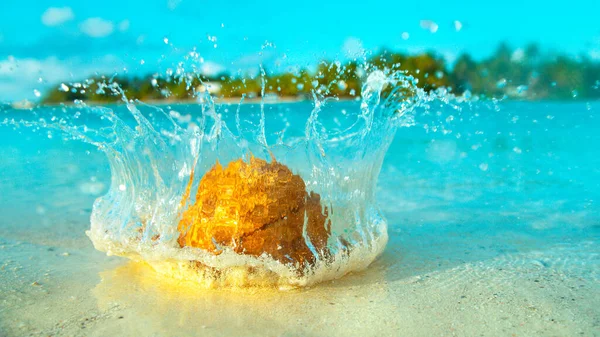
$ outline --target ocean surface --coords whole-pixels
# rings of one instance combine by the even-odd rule
[[[109,257],[95,250],[86,234],[94,200],[108,191],[111,175],[105,155],[91,145],[61,138],[59,134],[0,125],[0,336],[137,336],[190,335],[329,336],[336,335],[421,336],[442,335],[497,336],[501,335],[600,336],[600,102],[479,102],[452,109],[444,106],[415,114],[415,126],[399,128],[386,156],[377,185],[377,201],[388,222],[389,242],[384,253],[369,269],[305,289],[284,292],[263,290],[234,291],[201,289],[162,278],[145,265],[117,257]],[[311,103],[269,104],[265,114],[285,117],[293,129],[303,130],[311,109]],[[359,103],[339,102],[323,113],[355,109]],[[0,121],[31,112],[26,110],[0,111]]]

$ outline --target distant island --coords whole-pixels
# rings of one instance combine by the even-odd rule
[[[101,76],[70,84],[61,83],[44,95],[40,104],[72,103],[77,100],[102,103],[107,102],[118,102],[122,98],[112,90],[107,90],[116,82],[128,98],[146,101],[182,101],[193,100],[199,92],[208,91],[217,99],[238,101],[242,97],[252,99],[275,97],[285,100],[299,100],[310,99],[314,90],[324,95],[350,99],[361,96],[361,85],[366,73],[373,69],[391,69],[404,71],[418,80],[418,86],[428,91],[443,87],[458,95],[483,96],[490,98],[510,98],[526,100],[559,99],[600,99],[600,62],[584,55],[576,56],[542,53],[537,45],[532,44],[522,49],[512,49],[506,44],[500,44],[494,54],[485,60],[475,61],[469,54],[462,54],[450,68],[442,56],[430,51],[419,55],[408,55],[384,49],[365,61],[352,61],[345,63],[325,61],[318,64],[315,71],[301,69],[295,72],[278,73],[263,69],[261,74],[242,76],[226,73],[210,76],[199,74],[178,76],[174,75],[150,75],[142,77]]]

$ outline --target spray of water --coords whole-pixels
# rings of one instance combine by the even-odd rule
[[[375,188],[383,159],[398,127],[412,125],[415,109],[449,96],[445,91],[431,96],[418,89],[414,79],[400,72],[371,69],[365,76],[360,102],[352,105],[354,111],[332,112],[334,98],[326,97],[327,89],[313,91],[312,107],[303,129],[291,127],[266,114],[264,100],[258,108],[244,107],[242,98],[232,119],[228,120],[230,106],[216,104],[208,92],[198,92],[191,112],[182,112],[162,106],[155,106],[129,100],[117,84],[108,81],[99,85],[99,89],[121,96],[128,112],[124,114],[108,107],[92,107],[76,101],[77,113],[68,115],[65,107],[45,116],[41,110],[34,109],[20,119],[6,118],[0,123],[17,127],[29,127],[53,134],[56,130],[66,137],[91,143],[107,155],[111,170],[111,184],[108,193],[95,201],[91,218],[91,228],[87,233],[96,248],[110,255],[117,255],[147,262],[160,272],[178,278],[195,279],[208,286],[233,286],[268,285],[282,287],[304,286],[339,277],[351,271],[366,268],[383,250],[387,241],[387,224],[376,204]],[[252,157],[283,163],[304,180],[307,192],[320,195],[321,207],[331,234],[327,239],[326,254],[321,255],[311,264],[299,265],[293,261],[286,263],[265,254],[258,256],[241,254],[230,247],[221,247],[218,254],[194,247],[182,247],[178,242],[178,225],[183,213],[196,201],[192,191],[196,191],[202,178],[217,162],[225,165],[240,158],[248,163]],[[307,235],[303,237],[307,246],[315,250]],[[192,77],[180,76],[183,81]]]

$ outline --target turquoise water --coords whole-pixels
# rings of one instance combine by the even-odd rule
[[[456,270],[451,277],[427,284],[428,290],[453,289],[453,284],[468,284],[490,277],[498,282],[540,282],[536,273],[558,273],[578,282],[577,287],[590,292],[569,296],[570,314],[577,312],[575,301],[591,301],[597,296],[600,271],[600,157],[598,148],[600,144],[600,103],[516,102],[458,104],[459,109],[433,103],[428,110],[415,111],[415,126],[399,128],[385,158],[377,186],[377,201],[388,222],[389,243],[382,257],[363,274],[350,277],[353,283],[379,276],[381,281],[403,284],[416,277],[420,280],[445,270]],[[28,289],[33,281],[49,287],[69,275],[88,273],[93,280],[101,272],[123,264],[124,260],[104,257],[101,253],[93,251],[84,231],[88,229],[93,200],[107,192],[110,185],[110,171],[104,155],[89,144],[63,139],[56,132],[49,137],[48,132],[2,126],[0,130],[0,253],[2,259],[2,327],[11,333],[36,327],[35,318],[19,322],[9,313],[20,313],[16,298],[33,302],[34,294],[23,290],[16,296],[13,289]],[[266,105],[265,115],[281,121],[273,129],[289,122],[288,134],[302,133],[312,105],[308,103]],[[358,102],[332,103],[322,114],[324,124],[332,128],[340,125],[333,112],[357,110]],[[585,313],[588,319],[577,324],[588,336],[598,329],[597,312],[586,302]],[[559,286],[556,280],[549,277],[541,281],[548,290]],[[17,117],[29,111],[9,110],[0,119]],[[69,265],[60,261],[62,253],[73,255]],[[195,106],[174,106],[179,110],[194,113]],[[502,274],[507,270],[521,270],[528,267],[524,273]],[[241,114],[255,108],[248,104],[242,107]],[[562,324],[568,326],[568,316],[564,314]],[[43,254],[52,254],[52,259],[44,261]],[[117,106],[115,110],[124,112],[124,106]],[[566,299],[552,298],[557,304]]]
[[[598,154],[600,121],[596,114],[600,107],[599,103],[531,103],[508,102],[495,105],[482,103],[463,107],[460,112],[453,108],[432,109],[425,115],[416,113],[416,126],[399,128],[385,159],[378,185],[377,199],[393,229],[404,226],[476,227],[480,230],[518,230],[538,234],[561,233],[593,239],[598,234],[600,186],[600,158]],[[89,200],[106,192],[110,182],[108,166],[103,154],[90,145],[75,141],[65,141],[55,130],[50,139],[46,130],[34,132],[25,128],[2,127],[0,142],[1,200],[2,214],[19,218],[25,214],[34,218],[45,210],[51,211],[54,203],[69,204],[81,198]],[[305,122],[312,108],[310,103],[268,105],[266,109],[267,119],[275,120],[274,130],[288,122],[287,135],[303,134]],[[333,119],[339,112],[357,110],[357,103],[343,102],[334,104],[322,114],[325,122],[335,126]],[[3,218],[2,229],[29,230],[22,220]],[[28,111],[13,110],[5,113],[2,118],[17,118]],[[194,105],[172,108],[193,113]],[[243,106],[241,113],[257,110],[255,105]],[[116,110],[126,115],[124,106],[116,106]]]

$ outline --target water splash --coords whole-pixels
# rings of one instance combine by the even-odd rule
[[[366,268],[383,250],[387,241],[387,223],[376,204],[375,187],[383,159],[398,127],[414,123],[414,108],[426,106],[434,97],[417,88],[415,80],[399,72],[372,70],[364,81],[360,104],[353,105],[354,111],[342,114],[330,112],[332,98],[324,97],[322,92],[313,91],[313,105],[303,129],[281,124],[280,120],[266,116],[264,101],[256,108],[239,104],[232,118],[228,105],[215,104],[208,92],[199,93],[192,111],[182,111],[129,100],[118,86],[104,83],[99,88],[122,96],[128,115],[107,107],[91,107],[76,101],[77,113],[69,115],[63,106],[63,113],[46,115],[35,109],[23,119],[5,119],[2,124],[32,127],[45,130],[51,136],[55,130],[64,136],[93,144],[107,155],[112,175],[109,192],[94,202],[90,229],[87,233],[96,248],[110,255],[118,255],[147,262],[160,272],[183,279],[197,279],[207,286],[275,285],[280,287],[303,286],[339,277],[351,271]],[[177,239],[180,234],[177,228],[183,212],[195,201],[189,190],[197,190],[200,180],[217,162],[226,164],[241,158],[248,162],[252,156],[283,163],[304,180],[307,192],[318,194],[332,232],[327,242],[328,255],[300,268],[297,264],[278,261],[267,254],[254,256],[237,253],[227,246],[217,254],[197,248],[179,246]],[[310,240],[305,236],[306,244],[313,249]]]

